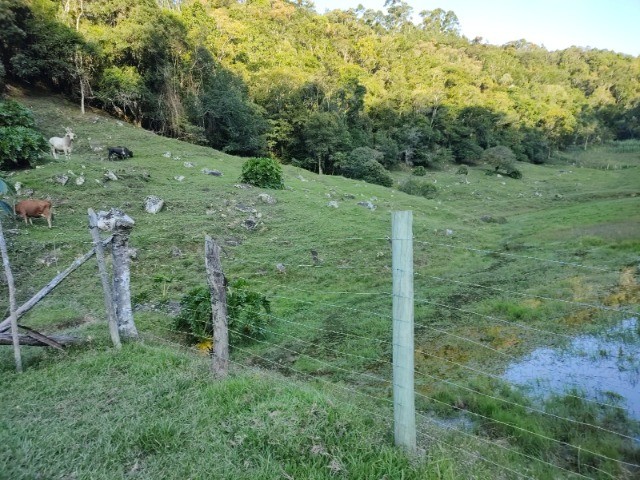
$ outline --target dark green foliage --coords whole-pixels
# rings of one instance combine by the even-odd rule
[[[412,175],[417,176],[425,176],[427,172],[426,169],[422,166],[418,166],[414,168],[412,172]]]
[[[481,157],[482,161],[494,167],[496,171],[506,171],[512,168],[516,160],[516,156],[510,148],[502,145],[489,148],[483,152]]]
[[[474,142],[467,139],[461,139],[451,147],[456,162],[461,164],[474,165],[478,163],[484,150]]]
[[[73,2],[0,0],[0,89],[6,81],[43,85],[77,100],[81,92],[86,101],[155,132],[244,156],[272,156],[319,173],[352,175],[343,159],[357,148],[371,148],[384,154],[375,160],[388,169],[402,163],[434,169],[452,162],[473,165],[480,161],[483,150],[500,145],[511,149],[517,160],[544,164],[557,151],[573,145],[589,146],[615,139],[632,139],[640,137],[640,91],[635,75],[640,59],[609,52],[575,47],[553,52],[521,40],[498,47],[460,37],[456,13],[439,9],[421,12],[422,24],[409,22],[411,7],[401,0],[388,2],[387,11],[365,10],[336,11],[319,16],[304,2],[204,2],[109,1]],[[388,184],[376,167],[373,182]],[[432,45],[415,56],[415,45]]]
[[[379,162],[383,157],[382,152],[366,147],[360,147],[355,149],[348,155],[343,158],[339,165],[339,170],[342,175],[348,178],[363,180],[363,181],[388,187],[393,186],[393,180],[387,171]]]
[[[437,187],[432,183],[412,178],[408,179],[399,185],[399,190],[411,195],[420,196],[427,198],[434,198],[437,193]]]
[[[263,188],[279,189],[283,189],[284,185],[282,175],[282,168],[279,162],[274,159],[262,157],[251,158],[243,163],[240,181],[246,183]]]
[[[33,116],[29,110],[16,102],[10,101],[0,101],[0,169],[5,170],[15,168],[31,167],[39,157],[41,152],[46,148],[47,144],[41,133],[37,130]]]
[[[270,311],[271,313],[270,301],[263,295],[250,289],[247,281],[239,280],[231,283],[227,286],[227,310],[230,344],[237,344],[246,343],[252,338],[264,336],[263,328],[271,322]],[[211,299],[209,290],[207,286],[200,286],[190,290],[181,300],[181,313],[174,319],[174,327],[178,330],[189,334],[194,343],[212,338],[213,333]]]

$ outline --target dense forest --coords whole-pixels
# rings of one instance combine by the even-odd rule
[[[270,156],[315,171],[357,176],[359,169],[392,168],[400,163],[431,168],[450,162],[469,164],[477,163],[488,149],[499,147],[521,161],[544,163],[556,151],[576,144],[585,149],[591,144],[620,139],[640,138],[640,58],[608,51],[577,47],[552,52],[522,39],[498,46],[462,36],[456,13],[439,9],[419,12],[421,23],[412,23],[413,8],[403,0],[387,0],[379,11],[361,8],[317,14],[311,1],[263,0],[0,0],[0,88],[12,83],[44,88],[70,97],[83,109],[86,103],[155,132],[244,156]]]

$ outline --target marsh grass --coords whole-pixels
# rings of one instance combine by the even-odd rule
[[[121,355],[110,350],[96,265],[89,261],[20,321],[45,331],[73,332],[89,342],[65,356],[39,349],[25,349],[25,375],[13,375],[10,349],[0,349],[2,421],[1,461],[9,478],[127,478],[385,478],[509,478],[508,467],[536,478],[571,478],[571,474],[523,456],[521,452],[596,478],[608,476],[584,467],[585,463],[622,476],[620,465],[589,459],[514,427],[602,450],[608,456],[637,462],[637,448],[628,442],[603,444],[598,432],[580,431],[570,434],[516,406],[510,408],[433,379],[433,375],[526,405],[528,400],[502,385],[487,383],[482,374],[499,375],[509,361],[542,345],[562,343],[566,335],[603,330],[629,314],[596,308],[619,291],[621,270],[637,267],[640,248],[640,173],[636,147],[572,153],[548,165],[517,164],[523,179],[484,175],[485,166],[470,167],[463,183],[452,165],[422,177],[438,187],[433,199],[408,195],[397,190],[283,166],[284,191],[238,187],[243,159],[154,135],[93,111],[82,116],[76,107],[58,98],[26,95],[18,99],[31,107],[46,137],[70,125],[78,137],[71,160],[44,160],[40,168],[12,173],[6,180],[22,183],[37,198],[50,197],[54,204],[54,226],[10,224],[7,239],[21,304],[92,245],[87,229],[87,209],[120,208],[136,220],[130,243],[136,250],[131,279],[136,321],[146,343],[127,346]],[[420,446],[427,454],[414,462],[392,447],[389,409],[391,368],[391,211],[413,210],[415,250],[417,380],[422,393],[437,394],[441,403],[420,398],[421,413],[451,414],[457,402],[487,417],[473,426],[475,436],[492,441],[490,445],[426,421],[421,423]],[[230,281],[245,280],[272,303],[272,321],[264,338],[232,352],[232,361],[277,372],[238,369],[227,383],[209,382],[206,360],[175,345],[187,343],[184,335],[174,331],[172,309],[190,289],[204,283],[204,234],[214,236],[223,246],[223,266]],[[105,146],[130,147],[135,157],[124,161],[107,161]],[[167,204],[157,216],[145,213],[142,206],[146,195],[159,195]],[[617,295],[616,309],[637,310],[635,296]],[[412,175],[408,169],[392,173],[397,186]],[[270,206],[257,198],[264,191],[278,201]],[[584,415],[581,409],[559,409],[563,416]],[[599,411],[595,420],[623,426]],[[600,168],[615,159],[630,168]],[[71,177],[65,187],[54,180],[61,173]],[[221,178],[201,173],[203,168],[222,171]],[[104,181],[108,169],[118,175],[118,181]],[[507,220],[503,223],[482,221],[484,215]],[[375,211],[357,204],[372,201]],[[256,228],[246,228],[251,216]],[[74,182],[82,174],[85,184]]]

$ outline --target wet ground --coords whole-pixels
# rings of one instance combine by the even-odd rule
[[[573,389],[579,391],[585,398],[608,404],[615,404],[625,408],[629,416],[640,421],[640,330],[637,318],[630,318],[600,335],[579,335],[567,346],[561,349],[547,348],[539,348],[519,362],[511,365],[504,374],[504,379],[513,384],[524,386],[533,397],[543,398],[553,393],[561,394]]]

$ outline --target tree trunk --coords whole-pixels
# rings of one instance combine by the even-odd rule
[[[10,266],[5,239],[4,236],[1,221],[0,224],[0,250],[1,254],[9,291],[10,315],[11,331],[12,341],[14,348],[14,356],[16,365],[16,369],[19,373],[23,371],[22,364],[20,347],[20,343],[18,335],[18,329],[16,311],[15,286],[13,277]]]

